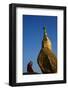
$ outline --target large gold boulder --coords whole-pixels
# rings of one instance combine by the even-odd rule
[[[38,64],[43,74],[44,73],[56,73],[57,71],[57,59],[53,52],[49,49],[49,48],[45,47],[41,49],[37,59]]]

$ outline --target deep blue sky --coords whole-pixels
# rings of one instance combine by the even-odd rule
[[[22,23],[23,21],[23,28],[22,26],[23,30],[23,36],[24,40],[23,38],[24,48],[23,46],[24,53],[23,64],[23,68],[24,72],[27,72],[27,65],[30,60],[33,62],[33,67],[35,72],[40,72],[41,73],[40,69],[37,63],[37,57],[41,48],[42,44],[43,34],[43,28],[45,24],[46,26],[46,28],[48,36],[50,39],[52,43],[52,50],[55,54],[57,57],[57,17],[55,16],[39,16],[27,15],[23,15],[22,18],[23,18]]]

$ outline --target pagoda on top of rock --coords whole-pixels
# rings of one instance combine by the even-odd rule
[[[40,68],[43,74],[44,73],[56,73],[57,71],[57,59],[55,55],[52,51],[51,45],[52,47],[51,42],[47,35],[46,29],[45,25],[43,29],[44,31],[44,33],[42,42],[42,46],[40,51],[38,55],[37,61]]]

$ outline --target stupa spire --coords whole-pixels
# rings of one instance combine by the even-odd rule
[[[43,35],[42,48],[49,48],[51,51],[51,42],[47,34],[46,30],[46,26],[44,26],[43,29],[44,32],[42,33],[45,35]]]
[[[43,28],[44,33],[43,31],[44,35],[43,33],[43,39],[46,40],[47,40],[47,36],[46,27],[45,25]]]
[[[44,32],[44,36],[48,35],[47,34],[46,30],[46,26],[43,27]]]

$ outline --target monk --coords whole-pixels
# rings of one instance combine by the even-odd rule
[[[27,71],[29,74],[33,74],[34,72],[33,68],[32,67],[33,64],[32,61],[30,61],[27,66]]]

